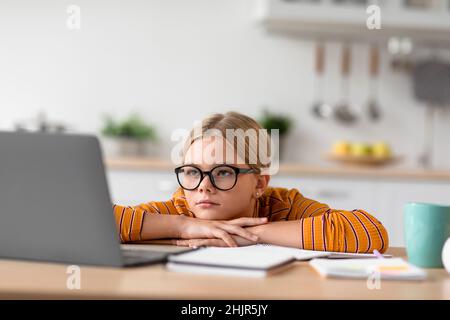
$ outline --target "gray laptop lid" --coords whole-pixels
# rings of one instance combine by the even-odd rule
[[[118,236],[113,215],[98,139],[94,136],[78,135],[8,132],[0,132],[0,258],[12,258],[49,261],[68,263],[115,266],[123,265]]]

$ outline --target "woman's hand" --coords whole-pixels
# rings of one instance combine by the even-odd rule
[[[174,239],[171,243],[178,246],[182,246],[195,248],[204,246],[211,247],[229,247],[226,242],[221,239]],[[233,240],[235,241],[238,246],[243,246],[254,245],[258,242],[248,240],[243,238],[239,236],[232,236]]]
[[[197,240],[196,244],[199,244],[201,239],[205,244],[205,240],[221,240],[219,241],[208,242],[208,243],[221,244],[226,244],[226,246],[235,247],[243,243],[243,240],[246,240],[248,244],[253,244],[257,242],[258,238],[256,235],[245,229],[245,227],[255,226],[267,223],[267,218],[248,218],[246,217],[225,221],[206,220],[194,218],[185,217],[181,220],[180,227],[180,238],[183,239]],[[189,245],[189,242],[181,242],[184,240],[176,240],[178,245]],[[191,241],[192,245],[195,241]]]

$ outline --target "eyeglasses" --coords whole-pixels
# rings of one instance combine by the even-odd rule
[[[254,169],[250,168],[239,168],[228,165],[220,165],[213,168],[209,171],[203,171],[198,167],[191,165],[186,165],[175,168],[175,171],[179,185],[186,190],[194,190],[198,188],[205,176],[209,176],[210,180],[214,187],[220,190],[225,191],[232,189],[236,185],[237,179],[239,174],[256,173],[258,172]]]

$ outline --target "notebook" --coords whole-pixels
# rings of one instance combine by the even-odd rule
[[[407,262],[403,258],[381,259],[357,259],[333,260],[318,258],[310,261],[309,263],[322,277],[344,278],[367,279],[376,273],[380,279],[391,280],[424,280],[426,277],[426,272],[423,270]]]
[[[186,253],[178,254],[169,256],[166,266],[168,270],[173,271],[193,273],[239,276],[264,277],[286,269],[295,259],[291,254],[284,252],[270,252],[260,249],[250,250],[246,247],[226,248],[209,247],[207,248],[202,248]]]
[[[307,250],[290,247],[279,246],[275,245],[265,244],[259,244],[250,246],[242,247],[241,251],[250,250],[252,251],[257,250],[265,250],[268,252],[282,252],[287,254],[291,254],[295,259],[301,261],[306,260],[310,260],[314,258],[341,259],[347,259],[356,258],[360,259],[367,258],[376,258],[376,255],[372,253],[347,253],[341,252],[321,251]],[[385,258],[390,258],[393,256],[389,254],[383,254],[382,256]]]
[[[233,248],[222,248],[212,247],[202,248],[186,253],[169,256],[167,266],[169,270],[174,271],[207,274],[254,276],[260,277],[284,270],[286,265],[296,260],[310,260],[316,258],[352,258],[356,257],[367,258],[371,258],[376,257],[372,254],[355,254],[305,250],[295,248],[272,245],[265,245],[259,244],[255,245]]]

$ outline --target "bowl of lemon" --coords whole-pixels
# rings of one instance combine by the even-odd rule
[[[326,158],[332,161],[349,164],[364,165],[375,165],[377,166],[395,163],[399,161],[402,158],[394,155],[392,149],[388,143],[384,141],[377,141],[372,143],[362,142],[356,142],[340,140],[333,143],[331,150],[327,155]]]

